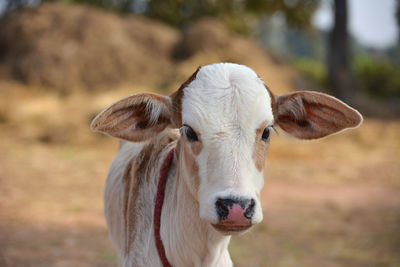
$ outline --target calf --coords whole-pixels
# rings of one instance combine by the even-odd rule
[[[228,248],[231,235],[245,232],[252,226],[262,221],[263,216],[259,197],[264,181],[264,162],[269,145],[270,133],[275,124],[289,134],[300,139],[317,139],[350,128],[359,126],[363,119],[357,111],[335,98],[321,93],[302,91],[274,97],[255,72],[246,66],[228,63],[220,63],[201,67],[171,96],[162,96],[148,93],[129,96],[113,104],[100,113],[92,122],[91,129],[123,140],[109,171],[104,192],[105,214],[111,240],[117,251],[120,263],[125,266],[232,266]]]

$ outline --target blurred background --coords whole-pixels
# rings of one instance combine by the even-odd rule
[[[366,122],[359,128],[313,142],[300,142],[282,133],[273,136],[266,167],[263,195],[264,221],[249,233],[232,239],[230,251],[236,266],[400,266],[400,1],[392,0],[186,0],[0,0],[0,266],[116,266],[116,257],[108,237],[103,215],[102,192],[108,168],[118,149],[118,141],[90,132],[89,123],[106,106],[127,95],[147,91],[167,95],[174,91],[201,65],[224,61],[248,65],[256,71],[274,93],[281,94],[296,90],[316,90],[334,95],[360,110]]]

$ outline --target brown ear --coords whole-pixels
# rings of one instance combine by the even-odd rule
[[[286,132],[300,139],[317,139],[340,131],[347,128],[353,128],[359,126],[363,120],[361,114],[341,101],[331,96],[325,94],[307,91],[302,91],[276,97],[275,122]]]
[[[99,132],[125,140],[137,142],[143,141],[152,137],[164,130],[168,126],[170,125],[170,109],[171,105],[169,97],[152,94],[140,94],[136,95],[130,96],[116,102],[98,114],[91,124],[92,131]]]

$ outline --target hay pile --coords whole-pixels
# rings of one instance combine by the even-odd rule
[[[171,61],[169,57],[179,35],[176,30],[158,22],[137,16],[120,17],[114,14],[86,6],[55,4],[43,4],[36,8],[28,8],[4,17],[0,22],[0,64],[5,76],[33,85],[68,90],[75,88],[95,89],[106,88],[124,83],[142,83],[151,80],[156,82],[171,71]]]

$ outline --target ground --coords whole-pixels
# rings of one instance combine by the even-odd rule
[[[319,141],[301,142],[287,136],[278,129],[280,135],[273,135],[267,160],[264,189],[262,193],[264,220],[247,234],[233,238],[230,247],[231,254],[236,266],[333,266],[400,266],[400,121],[385,121],[367,118],[360,128],[329,137]],[[0,239],[0,266],[116,266],[115,254],[108,237],[103,215],[102,192],[108,168],[118,149],[118,141],[91,132],[87,129],[91,119],[102,108],[123,96],[141,90],[141,88],[116,90],[102,93],[59,95],[29,88],[22,88],[12,83],[2,84],[0,102]]]

